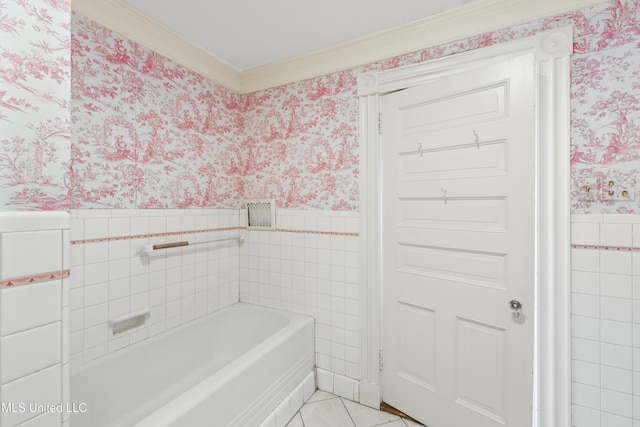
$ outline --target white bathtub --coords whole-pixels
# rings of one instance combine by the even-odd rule
[[[245,427],[256,426],[312,371],[314,364],[314,330],[313,319],[309,317],[240,303],[84,365],[71,373],[71,402],[78,408],[85,408],[80,404],[86,404],[86,412],[72,413],[71,422],[72,427],[167,427],[232,426]]]

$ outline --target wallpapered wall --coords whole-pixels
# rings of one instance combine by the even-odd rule
[[[72,163],[73,177],[71,189],[74,208],[172,208],[205,207],[234,208],[239,206],[243,189],[245,169],[238,144],[244,132],[243,106],[241,97],[160,55],[121,37],[88,19],[74,14],[72,21]]]
[[[70,73],[70,2],[66,0],[0,0],[0,210],[64,210],[69,208],[68,185],[71,179],[68,172],[70,129],[69,111]]]
[[[358,129],[359,107],[356,89],[358,71],[346,71],[340,73],[276,88],[245,96],[247,106],[246,121],[247,125],[242,146],[248,168],[245,196],[264,196],[275,197],[279,206],[294,209],[337,210],[358,210]]]
[[[247,197],[275,196],[280,207],[349,210],[357,209],[357,100],[354,93],[355,75],[349,72],[254,95],[240,96],[133,42],[124,39],[96,23],[79,15],[74,15],[72,37],[72,128],[73,206],[77,208],[177,208],[197,207],[238,208]]]
[[[247,197],[276,196],[279,206],[294,209],[358,210],[357,74],[366,69],[388,69],[532,35],[538,31],[570,23],[577,27],[572,72],[572,164],[573,186],[572,210],[576,213],[640,213],[640,196],[637,179],[640,167],[640,0],[614,1],[567,14],[493,32],[445,46],[439,46],[356,69],[242,96],[235,94],[79,15],[72,18],[72,162],[68,161],[69,120],[68,101],[68,1],[48,0],[36,7],[24,0],[0,1],[0,124],[0,207],[5,210],[52,210],[69,208],[69,191],[75,208],[217,207],[238,208]],[[608,181],[630,192],[627,201],[607,201]]]

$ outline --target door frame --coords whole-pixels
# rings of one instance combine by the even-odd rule
[[[415,86],[443,77],[530,52],[535,55],[535,140],[536,148],[535,171],[536,189],[535,276],[534,378],[533,427],[546,427],[571,424],[570,232],[570,56],[573,50],[573,26],[539,32],[535,36],[386,71],[368,71],[358,75],[358,92],[360,107],[360,185],[361,347],[361,377],[359,391],[360,403],[377,409],[382,399],[381,375],[382,267],[382,204],[381,155],[381,101],[385,94]]]

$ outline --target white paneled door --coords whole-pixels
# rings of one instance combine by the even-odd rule
[[[534,63],[533,53],[441,78],[431,82],[382,97],[383,126],[383,377],[383,400],[431,427],[527,427],[532,425],[534,336],[535,166]]]

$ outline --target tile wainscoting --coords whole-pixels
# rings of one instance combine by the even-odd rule
[[[572,310],[573,424],[578,427],[640,427],[640,215],[581,214],[572,216]]]
[[[76,366],[113,351],[120,349],[237,302],[239,298],[239,242],[229,241],[146,252],[145,245],[186,241],[196,243],[234,236],[240,233],[240,211],[231,209],[157,209],[139,210],[104,209],[100,210],[72,210],[71,215],[71,249],[70,329],[71,363]],[[144,309],[150,309],[150,316],[145,324],[115,335],[110,333],[109,320]]]
[[[277,232],[247,230],[247,240],[241,248],[240,271],[240,299],[244,302],[292,311],[313,316],[316,320],[316,364],[318,368],[356,381],[360,379],[360,338],[361,322],[360,316],[359,217],[358,212],[314,211],[279,209],[276,216]]]

